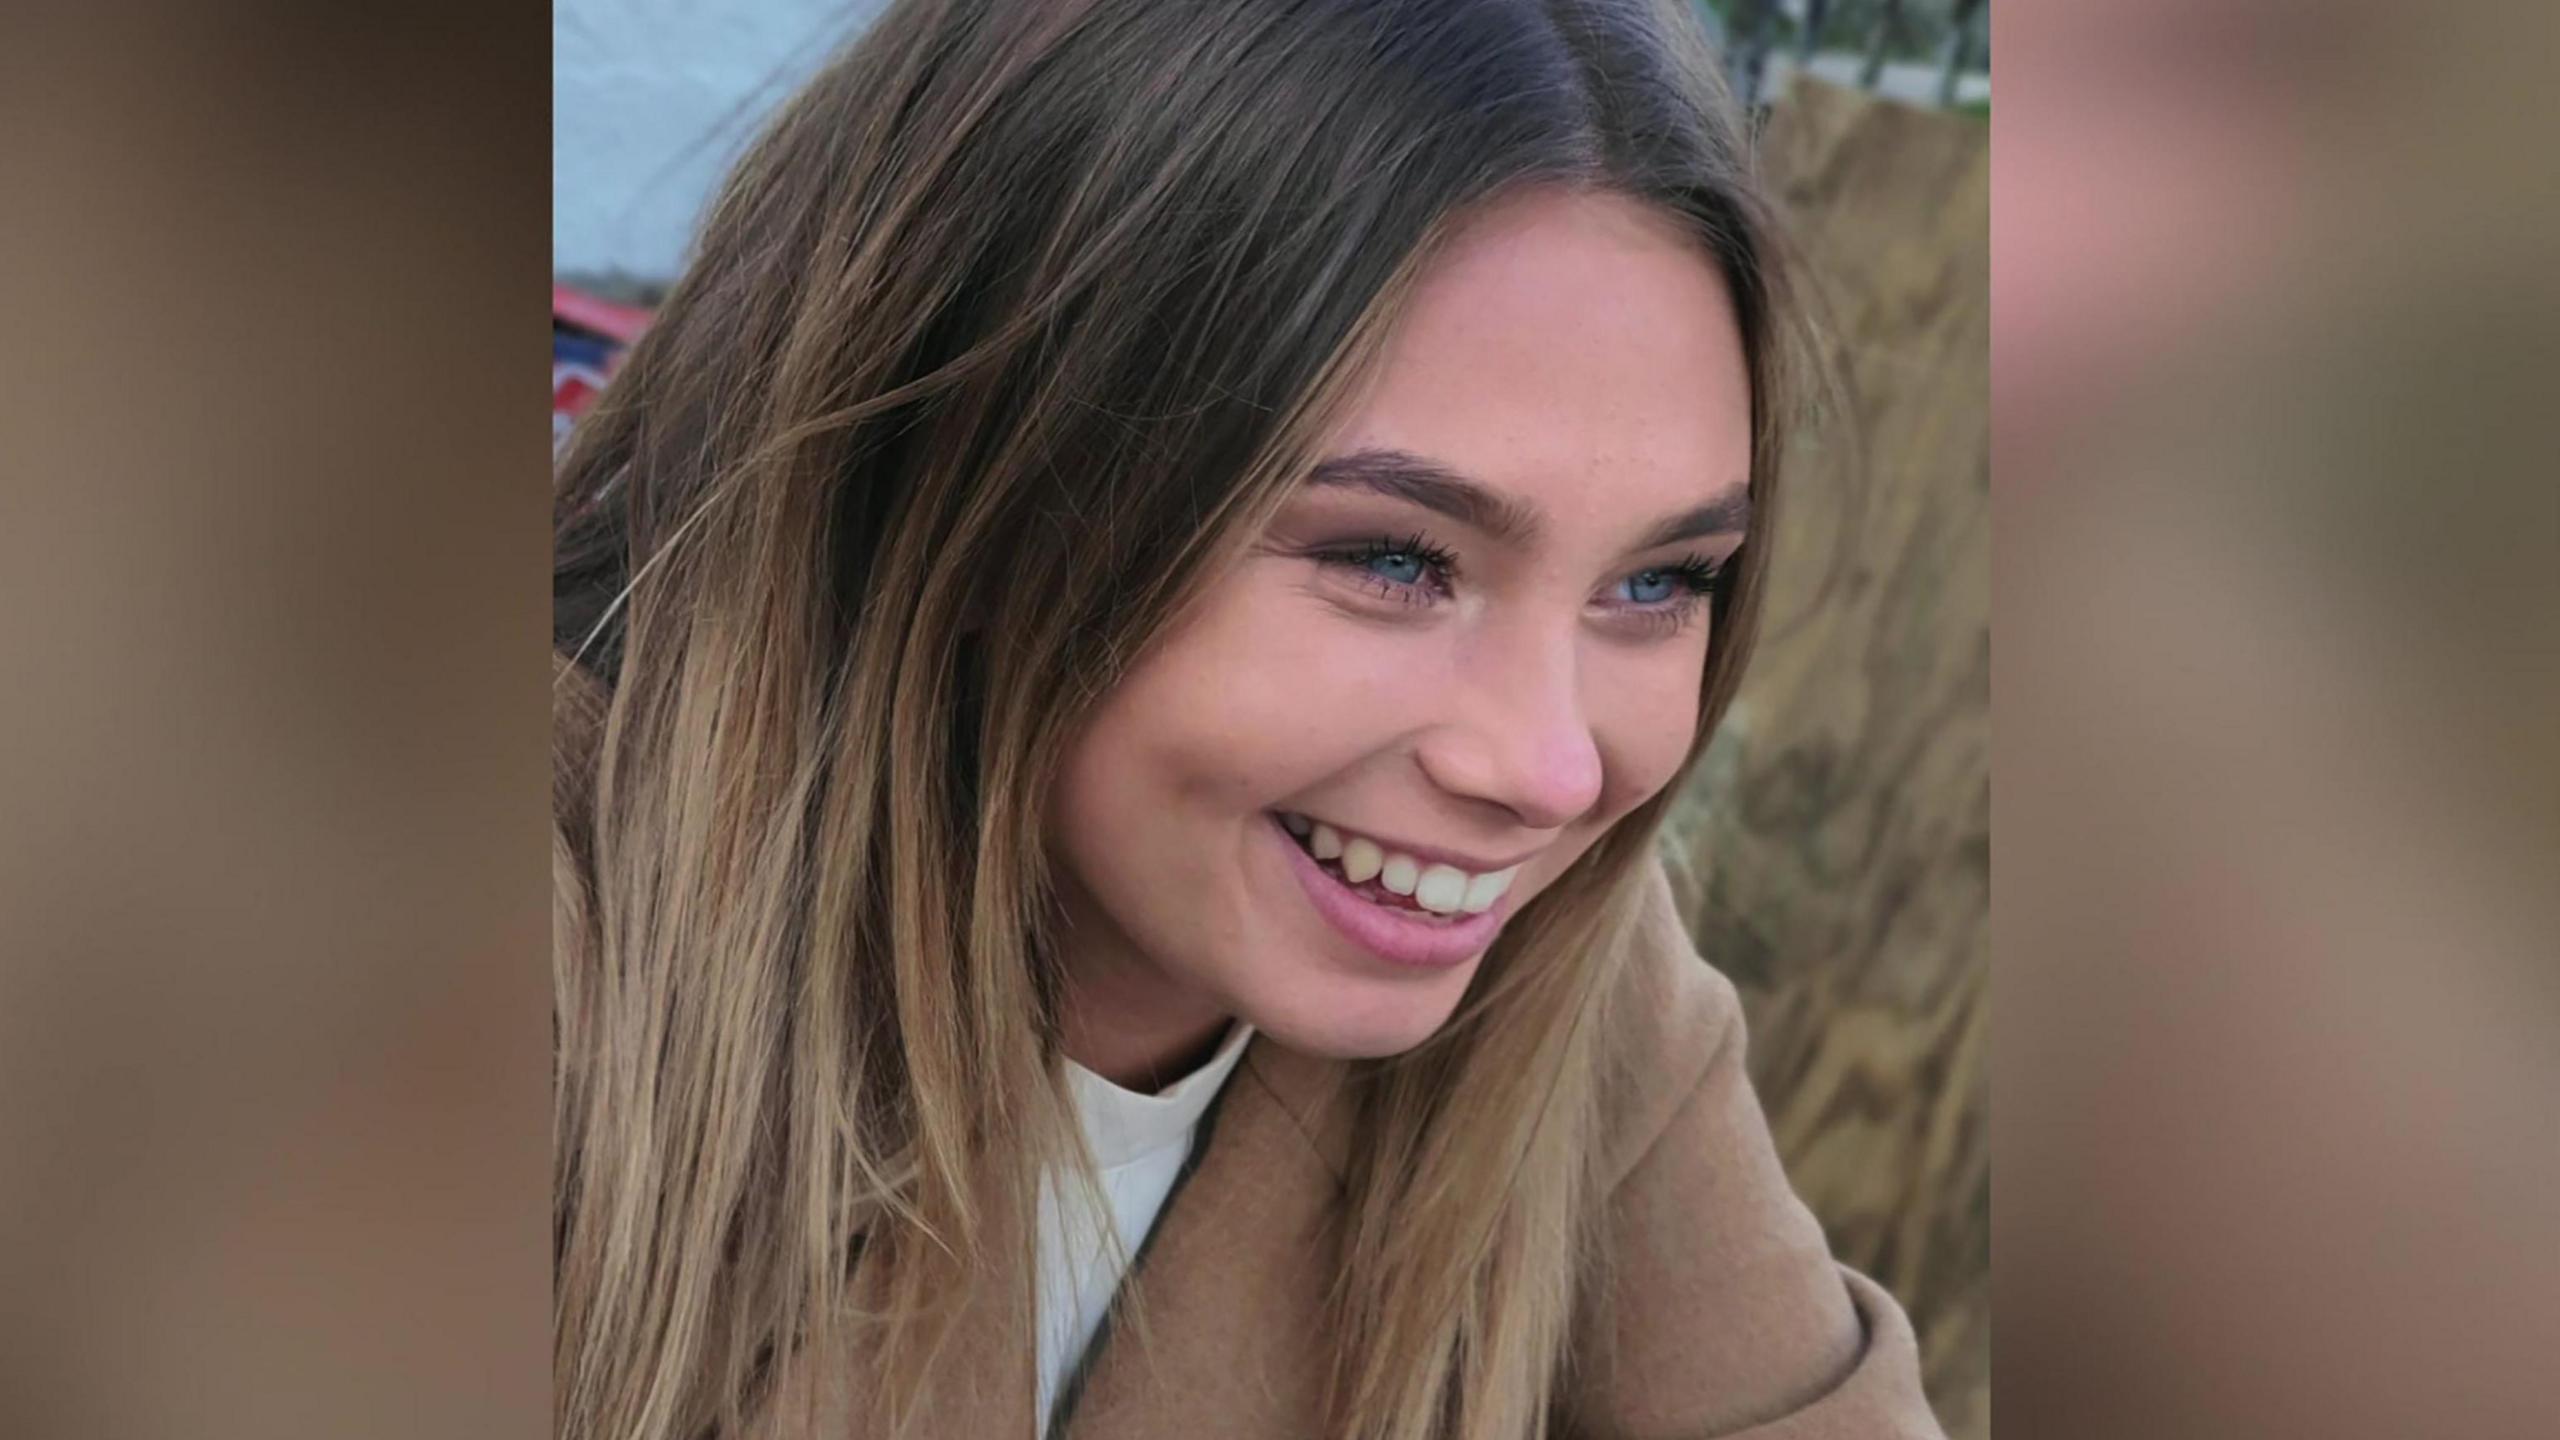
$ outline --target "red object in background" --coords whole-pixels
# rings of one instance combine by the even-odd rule
[[[585,411],[616,370],[626,349],[652,321],[648,310],[607,301],[565,285],[554,284],[553,416],[555,451],[564,444],[577,417]]]
[[[565,285],[554,284],[554,327],[566,326],[600,336],[624,346],[636,340],[653,318],[649,310],[607,301]]]

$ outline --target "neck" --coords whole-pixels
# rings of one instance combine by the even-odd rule
[[[1234,1017],[1210,998],[1181,983],[1123,945],[1092,945],[1072,936],[1063,953],[1064,986],[1061,1043],[1067,1057],[1114,1084],[1139,1093],[1155,1093],[1195,1071],[1216,1053]]]
[[[1070,1059],[1123,1089],[1151,1095],[1194,1071],[1218,1053],[1235,1012],[1146,956],[1097,910],[1092,898],[1070,880],[1057,909],[1057,951],[1062,979],[1060,1046]]]
[[[1197,1070],[1214,1055],[1227,1036],[1233,1018],[1211,1007],[1174,1004],[1131,1005],[1125,997],[1081,985],[1070,979],[1061,1048],[1071,1060],[1118,1086],[1140,1093],[1154,1094]]]

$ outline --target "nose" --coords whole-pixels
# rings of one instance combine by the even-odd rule
[[[1525,828],[1556,830],[1590,811],[1600,800],[1604,765],[1581,692],[1578,656],[1571,637],[1520,633],[1504,637],[1484,636],[1460,665],[1461,682],[1449,687],[1450,706],[1442,721],[1425,733],[1416,754],[1426,776],[1443,792],[1503,807]]]

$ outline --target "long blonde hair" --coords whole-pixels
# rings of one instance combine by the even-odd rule
[[[1755,385],[1754,513],[1765,528],[1790,386],[1783,274],[1731,104],[1694,17],[1679,0],[1191,0],[901,0],[781,110],[718,195],[685,273],[561,464],[556,507],[557,1397],[564,1436],[672,1440],[748,1431],[778,1356],[853,1334],[877,1361],[879,1414],[918,1424],[957,1296],[1028,1264],[1027,1197],[1043,1168],[1080,1156],[1056,1100],[1057,1003],[1041,820],[1047,780],[1090,706],[1267,518],[1306,467],[1437,243],[1486,200],[1532,183],[1612,189],[1685,220],[1731,289]],[[1342,1231],[1328,1433],[1373,1440],[1541,1435],[1584,1279],[1604,1064],[1595,1047],[1625,906],[1676,779],[1514,917],[1452,1024],[1411,1055],[1353,1068],[1359,1140]],[[1750,646],[1768,545],[1756,534],[1716,606],[1698,742],[1725,708]],[[857,1258],[883,1313],[849,1314]]]

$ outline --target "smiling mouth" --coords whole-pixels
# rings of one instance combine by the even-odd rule
[[[1345,857],[1319,858],[1313,850],[1313,831],[1302,836],[1272,811],[1272,825],[1280,825],[1280,833],[1334,883],[1383,910],[1392,910],[1401,919],[1424,925],[1457,925],[1476,916],[1466,910],[1447,912],[1432,909],[1411,894],[1401,894],[1385,885],[1385,874],[1377,874],[1356,884],[1340,869]]]

